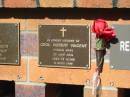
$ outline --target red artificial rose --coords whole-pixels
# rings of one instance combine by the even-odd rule
[[[110,28],[106,28],[103,32],[102,37],[103,38],[107,41],[111,40],[111,39],[115,38],[116,35],[114,29]]]
[[[95,33],[97,38],[101,38],[107,41],[109,41],[116,36],[114,29],[113,29],[109,27],[108,26],[107,22],[105,20],[101,19],[96,19],[98,20],[95,20],[92,26],[92,32],[94,32]]]
[[[107,22],[105,20],[101,19],[96,19],[98,20],[95,20],[92,26],[92,32],[96,33],[96,36],[99,37],[101,36],[103,32],[108,26]]]

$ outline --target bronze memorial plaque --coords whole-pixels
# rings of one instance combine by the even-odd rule
[[[39,62],[40,66],[58,67],[81,68],[88,68],[89,66],[90,51],[89,47],[90,49],[89,43],[90,45],[90,39],[89,26],[83,25],[40,25],[39,28]]]
[[[10,64],[14,65],[19,64],[19,25],[15,23],[0,23],[0,64]]]

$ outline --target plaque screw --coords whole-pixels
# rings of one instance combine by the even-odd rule
[[[114,82],[110,82],[110,86],[114,86]]]
[[[19,60],[14,61],[17,63],[18,61]]]
[[[40,66],[42,63],[43,62],[40,62]]]
[[[88,64],[86,64],[86,67],[88,67]]]
[[[41,26],[40,24],[39,28],[43,27]]]
[[[112,65],[111,68],[112,69],[115,67]]]
[[[44,80],[43,76],[40,76],[39,78],[41,81]]]

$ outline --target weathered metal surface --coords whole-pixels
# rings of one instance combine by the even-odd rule
[[[111,46],[110,53],[110,65],[111,69],[119,69],[130,70],[130,62],[129,58],[130,56],[130,25],[114,25],[115,30],[117,33],[117,37],[118,43],[115,44]]]
[[[14,23],[10,24],[12,23],[7,24],[9,23],[1,23],[0,26],[0,64],[19,64],[19,25]]]
[[[84,25],[42,25],[40,26],[39,27],[39,62],[40,66],[63,67],[67,67],[84,68],[82,67],[88,68],[89,66],[89,52],[90,54],[89,47],[89,27]]]

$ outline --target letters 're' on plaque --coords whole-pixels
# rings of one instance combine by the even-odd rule
[[[80,25],[40,25],[39,28],[39,62],[40,66],[58,67],[81,68],[88,68],[89,66],[89,46],[89,28],[88,26]]]
[[[1,23],[0,26],[0,64],[10,64],[14,65],[19,64],[19,25],[14,23]]]
[[[116,25],[118,24],[114,25],[113,26],[116,32],[117,36],[117,40],[118,40],[116,44],[113,45],[111,44],[112,45],[110,49],[110,65],[111,69],[124,70],[130,70],[130,58],[129,60],[130,54],[130,25]]]

